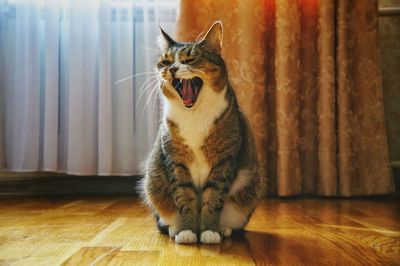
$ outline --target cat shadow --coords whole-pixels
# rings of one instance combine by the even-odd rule
[[[209,257],[228,257],[237,259],[248,260],[253,260],[253,253],[254,249],[259,247],[266,248],[270,244],[274,243],[277,237],[270,233],[253,231],[240,230],[233,232],[231,237],[225,239],[219,244],[207,244],[185,245],[175,245],[174,249],[176,253],[181,256],[192,256],[194,252],[199,253],[199,255]]]

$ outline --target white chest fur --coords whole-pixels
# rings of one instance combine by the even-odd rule
[[[180,100],[166,100],[164,107],[164,122],[168,119],[174,122],[178,127],[180,136],[182,137],[186,145],[190,147],[194,155],[193,161],[188,167],[191,174],[192,180],[196,187],[202,187],[208,178],[211,168],[202,149],[205,139],[209,134],[214,122],[227,107],[227,102],[225,98],[226,88],[219,93],[214,92],[212,89],[204,86],[193,109],[186,109]]]

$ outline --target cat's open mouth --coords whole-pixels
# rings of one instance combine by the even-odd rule
[[[182,100],[185,106],[185,107],[190,108],[194,105],[196,101],[200,91],[203,84],[203,80],[198,77],[195,77],[191,79],[173,79],[172,82],[173,87],[176,89]]]

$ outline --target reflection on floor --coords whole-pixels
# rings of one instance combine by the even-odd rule
[[[400,262],[400,203],[398,199],[334,199],[271,199],[264,202],[257,208],[245,232],[224,240],[221,245],[177,245],[167,236],[159,234],[148,211],[134,198],[88,199],[0,199],[0,265],[158,265],[266,265],[299,265],[369,265],[373,264],[392,265]]]

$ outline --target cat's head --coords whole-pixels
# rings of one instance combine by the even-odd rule
[[[163,94],[167,101],[179,101],[187,108],[194,108],[201,97],[207,97],[205,90],[212,90],[216,93],[220,92],[225,88],[227,80],[227,74],[225,64],[221,56],[222,34],[223,34],[222,23],[218,21],[213,24],[205,35],[200,41],[189,43],[178,42],[174,40],[161,29],[161,34],[158,40],[161,52],[157,65],[158,71],[163,82],[161,88]]]

